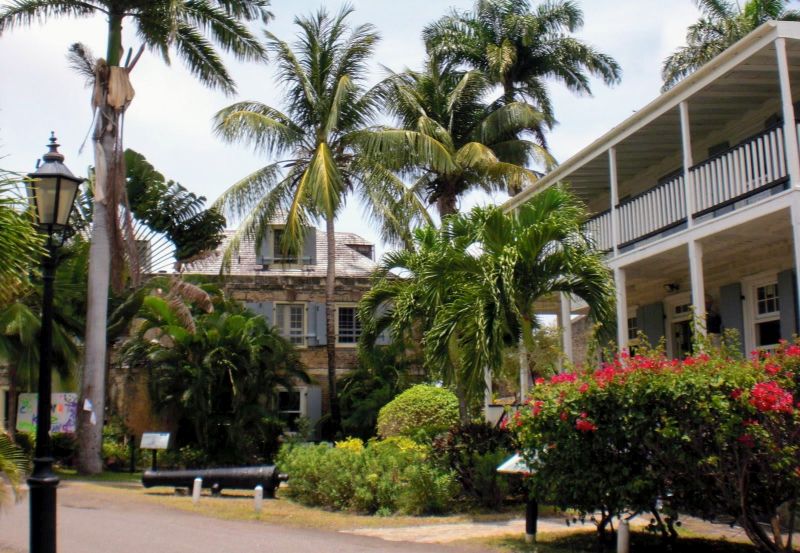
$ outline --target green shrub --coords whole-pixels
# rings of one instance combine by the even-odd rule
[[[525,491],[520,477],[497,474],[496,467],[512,454],[515,449],[511,435],[507,430],[502,430],[484,423],[471,423],[453,428],[447,433],[436,438],[433,443],[433,453],[435,461],[445,468],[453,471],[464,499],[480,507],[498,509],[509,496],[521,496]]]
[[[372,440],[365,446],[358,438],[336,443],[335,448],[328,445],[286,445],[278,455],[278,464],[281,471],[289,475],[288,495],[304,504],[354,512],[388,514],[398,512],[408,514],[441,513],[449,511],[458,492],[454,476],[448,471],[441,470],[430,462],[430,448],[403,437],[381,440]]]
[[[422,442],[429,441],[438,434],[446,431],[458,423],[458,401],[455,395],[449,390],[429,385],[420,384],[412,387],[399,395],[379,411],[377,429],[380,437],[406,436]]]
[[[177,449],[171,449],[158,452],[158,465],[163,468],[182,469],[204,468],[208,466],[208,460],[206,454],[197,448],[188,445]],[[146,460],[144,450],[140,453],[140,461],[147,463],[148,468],[150,462],[151,454],[147,453]]]

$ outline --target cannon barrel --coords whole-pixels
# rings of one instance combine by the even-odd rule
[[[218,492],[224,489],[253,489],[258,485],[262,485],[265,497],[274,497],[275,489],[279,486],[281,480],[285,480],[285,475],[280,475],[275,465],[263,465],[254,467],[240,467],[160,471],[146,471],[142,477],[142,483],[145,488],[161,486],[184,487],[192,489],[194,480],[198,477],[202,479],[202,487],[211,489]]]

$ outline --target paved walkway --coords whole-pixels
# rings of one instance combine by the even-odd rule
[[[301,529],[263,523],[214,519],[138,500],[119,490],[102,490],[95,486],[73,482],[65,482],[58,489],[58,553],[146,553],[152,551],[164,553],[372,553],[381,551],[419,553],[453,553],[457,551],[487,552],[491,550],[479,546],[457,547],[440,545],[388,542],[374,537],[317,530]],[[0,513],[0,551],[23,553],[28,550],[28,502],[24,501]]]

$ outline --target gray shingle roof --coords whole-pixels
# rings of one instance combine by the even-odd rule
[[[238,255],[233,258],[230,271],[230,275],[294,276],[325,277],[327,269],[327,233],[314,228],[316,235],[316,251],[317,263],[302,265],[274,263],[266,269],[257,260],[255,244],[254,240],[243,240]],[[358,245],[373,245],[359,235],[351,233],[340,233],[336,232],[336,277],[355,277],[368,278],[377,267],[374,261],[350,248],[347,244]],[[223,253],[235,231],[226,231],[224,240],[214,255],[187,265],[185,271],[190,274],[219,274]]]

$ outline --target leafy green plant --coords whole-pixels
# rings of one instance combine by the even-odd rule
[[[28,457],[22,449],[15,444],[8,435],[4,433],[0,433],[0,506],[11,498],[18,499],[20,492],[20,485],[29,468],[29,461]]]
[[[379,411],[377,425],[377,431],[380,436],[386,438],[396,436],[402,436],[411,437],[422,442],[429,442],[436,435],[447,430],[458,423],[458,401],[455,395],[447,389],[425,384],[419,384],[407,390],[396,397]]]

